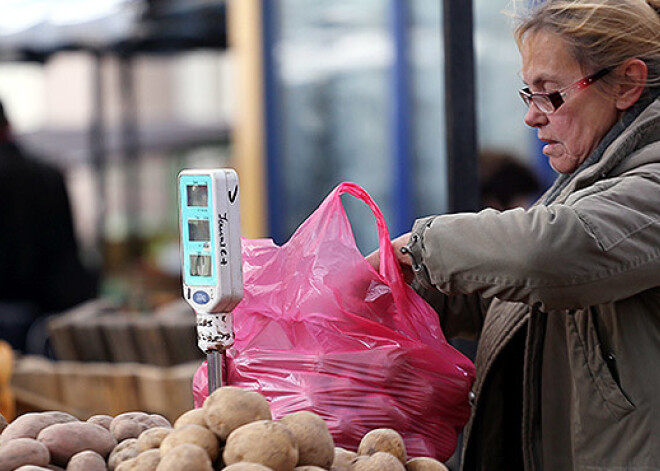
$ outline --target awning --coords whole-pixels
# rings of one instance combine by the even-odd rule
[[[110,53],[166,53],[197,48],[225,49],[227,44],[226,33],[226,0],[3,0],[0,9],[0,60],[23,61],[45,61],[52,55],[60,51],[71,50],[91,50]]]

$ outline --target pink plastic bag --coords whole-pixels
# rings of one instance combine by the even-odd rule
[[[410,456],[430,456],[445,461],[454,452],[457,436],[469,417],[468,393],[474,378],[474,365],[445,341],[436,312],[403,281],[383,215],[368,194],[356,184],[344,183],[336,188],[285,244],[280,247],[265,239],[243,241],[244,298],[234,311],[235,344],[227,356],[227,384],[260,392],[268,399],[275,419],[299,410],[312,410],[325,419],[337,445],[355,451],[363,435],[375,428],[393,428],[403,436]],[[340,197],[345,192],[369,204],[376,218],[381,256],[380,274],[373,270],[358,249]],[[205,362],[198,370],[193,380],[195,406],[200,407],[207,395],[207,372]]]

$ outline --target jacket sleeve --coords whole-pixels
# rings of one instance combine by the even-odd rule
[[[438,315],[445,337],[449,339],[458,338],[469,340],[475,340],[479,338],[486,313],[492,299],[485,299],[476,293],[463,295],[449,296],[443,293],[434,287],[422,287],[414,280],[412,286],[422,298],[434,308]]]
[[[504,300],[538,304],[544,309],[574,309],[620,300],[645,290],[660,286],[660,169],[655,165],[655,171],[638,171],[623,178],[604,180],[572,195],[566,203],[500,212],[491,209],[476,213],[436,216],[416,220],[409,246],[420,285],[433,285],[448,295],[478,293],[485,298],[496,297]]]

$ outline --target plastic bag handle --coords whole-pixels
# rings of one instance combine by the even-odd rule
[[[376,220],[379,242],[380,260],[379,273],[388,283],[392,289],[395,297],[404,295],[403,290],[404,282],[403,275],[396,256],[390,238],[389,230],[384,217],[380,209],[376,204],[371,197],[363,188],[356,184],[351,182],[344,182],[337,186],[332,195],[337,198],[342,194],[347,193],[362,201],[369,206]]]

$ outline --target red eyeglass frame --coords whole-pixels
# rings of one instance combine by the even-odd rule
[[[533,92],[527,87],[519,90],[519,94],[524,103],[529,107],[533,102],[540,111],[546,113],[551,113],[556,111],[561,105],[565,103],[564,97],[569,90],[575,89],[580,90],[586,88],[609,73],[613,69],[609,67],[600,70],[593,74],[579,80],[568,86],[556,91],[550,92]]]

